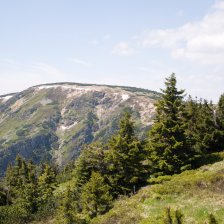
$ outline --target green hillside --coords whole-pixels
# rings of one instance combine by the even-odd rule
[[[164,223],[164,212],[165,208],[170,207],[172,211],[179,209],[184,215],[183,223],[190,224],[204,224],[208,218],[209,214],[213,213],[220,224],[224,223],[224,161],[213,164],[204,166],[197,170],[186,171],[180,174],[171,176],[163,176],[149,181],[155,183],[143,188],[135,195],[129,198],[124,197],[114,203],[114,208],[104,215],[97,218],[92,221],[92,224],[147,224],[155,224]]]

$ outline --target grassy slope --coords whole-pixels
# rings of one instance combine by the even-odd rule
[[[208,217],[208,214],[212,212],[216,217],[220,224],[224,222],[224,161],[223,161],[210,165],[206,165],[197,170],[187,171],[181,174],[172,176],[167,176],[162,178],[158,178],[154,180],[156,184],[143,188],[135,195],[129,198],[122,198],[116,202],[113,209],[112,209],[106,214],[92,221],[93,224],[132,224],[136,223],[143,224],[148,224],[152,223],[156,224],[163,223],[164,208],[169,207],[173,210],[180,209],[184,215],[184,223],[191,224],[202,223],[204,224]]]

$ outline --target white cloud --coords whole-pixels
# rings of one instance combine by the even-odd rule
[[[224,1],[222,0],[217,1],[214,5],[213,8],[218,9],[224,9]]]
[[[118,43],[117,45],[115,45],[113,50],[112,53],[115,54],[123,56],[129,56],[134,54],[135,52],[133,48],[131,48],[127,42],[122,42]]]
[[[144,48],[159,47],[168,49],[171,53],[171,56],[176,59],[188,59],[193,61],[197,61],[202,63],[206,63],[217,64],[224,63],[224,1],[218,1],[213,7],[214,10],[203,17],[200,21],[189,23],[187,23],[180,27],[172,29],[158,29],[146,31],[139,37],[141,43]]]
[[[72,58],[71,61],[77,64],[85,66],[91,66],[92,64],[86,61],[75,58]]]

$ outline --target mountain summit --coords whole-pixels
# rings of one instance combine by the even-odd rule
[[[140,137],[143,137],[146,132],[152,124],[152,120],[155,113],[154,101],[159,97],[159,93],[152,91],[131,87],[126,87],[99,85],[82,84],[72,83],[55,83],[35,86],[18,93],[0,96],[0,167],[3,173],[9,162],[14,161],[16,155],[19,154],[27,159],[31,159],[37,163],[47,160],[55,160],[59,165],[63,165],[78,155],[83,144],[87,144],[99,140],[105,142],[117,129],[119,120],[125,110],[132,113]]]

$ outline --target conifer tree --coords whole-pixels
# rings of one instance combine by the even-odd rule
[[[11,163],[9,164],[8,164],[5,177],[6,192],[7,200],[7,204],[9,205],[12,201],[13,197],[14,199],[15,193],[15,189],[16,181],[17,183],[16,177],[14,173],[14,168]]]
[[[33,214],[34,213],[38,210],[38,195],[37,182],[37,178],[35,168],[35,166],[32,161],[29,161],[27,165],[26,166],[27,173],[26,176],[26,181],[23,188],[22,193],[23,193],[22,196],[23,203],[25,204],[26,208],[29,212]]]
[[[216,127],[214,119],[214,109],[212,103],[209,104],[205,99],[204,102],[200,102],[199,109],[199,115],[197,125],[196,138],[197,140],[196,145],[196,149],[200,150],[201,152],[208,153],[214,151],[215,151],[216,143],[215,145],[216,138],[215,140],[216,131]]]
[[[15,165],[13,166],[10,164],[8,165],[5,178],[7,189],[7,195],[8,193],[7,199],[8,197],[8,202],[15,200],[20,197],[21,197],[22,191],[28,179],[28,174],[27,165],[24,159],[18,155],[16,156]]]
[[[85,184],[82,190],[81,199],[83,211],[83,213],[87,215],[87,219],[92,218],[98,215],[105,213],[111,206],[112,201],[112,197],[110,194],[110,189],[109,185],[105,183],[104,179],[100,173],[96,172],[92,172],[90,180]]]
[[[14,175],[16,176],[15,183],[15,188],[21,187],[22,185],[22,179],[21,172],[23,160],[21,156],[19,155],[16,156],[15,165],[13,169],[14,171]]]
[[[204,101],[200,100],[199,102],[195,101],[190,98],[186,104],[186,110],[187,114],[186,118],[187,126],[188,126],[186,132],[187,137],[190,141],[191,146],[196,152],[200,154],[211,153],[223,150],[224,140],[224,130],[221,123],[222,111],[222,96],[216,109],[212,102],[208,103],[205,99]]]
[[[194,146],[198,140],[196,137],[197,130],[197,126],[199,118],[199,105],[197,101],[197,97],[194,101],[190,95],[187,101],[185,108],[186,112],[185,117],[185,121],[187,125],[186,132],[185,132],[188,139],[190,145],[196,150]]]
[[[74,174],[75,180],[75,184],[78,189],[81,189],[84,184],[89,180],[93,171],[98,172],[102,174],[106,173],[105,154],[106,149],[104,145],[98,142],[94,142],[94,143],[85,146],[75,164],[75,169]]]
[[[28,214],[32,214],[36,212],[38,208],[38,201],[37,199],[38,195],[37,188],[36,184],[35,184],[31,182],[29,184],[29,182],[25,184],[21,190],[20,196],[17,201],[17,204],[21,205],[19,206],[25,209],[25,212],[26,210]]]
[[[0,188],[0,206],[5,206],[7,203],[7,195],[4,189],[3,190],[1,186]]]
[[[165,83],[166,89],[161,91],[163,92],[161,100],[159,100],[156,106],[157,108],[157,114],[154,125],[150,131],[149,138],[149,143],[150,159],[153,163],[152,167],[153,171],[156,175],[167,174],[171,174],[178,173],[186,169],[190,169],[192,164],[191,159],[193,158],[194,152],[190,148],[190,144],[185,134],[186,128],[186,124],[184,119],[185,115],[185,106],[183,102],[184,90],[178,90],[176,86],[177,81],[175,75],[173,74],[167,78]]]
[[[47,163],[44,168],[42,175],[39,176],[38,181],[38,192],[39,196],[38,198],[39,202],[39,206],[42,207],[45,205],[46,205],[53,200],[53,192],[55,189],[57,184],[56,183],[56,174],[54,168]],[[53,204],[50,206],[54,206]]]
[[[215,115],[216,118],[217,130],[218,128],[217,133],[216,142],[218,142],[217,146],[215,147],[219,150],[216,151],[223,151],[224,149],[224,94],[222,94],[219,100],[217,110]]]
[[[129,113],[125,113],[123,117],[120,122],[120,127],[118,133],[113,136],[109,142],[108,146],[108,150],[106,155],[106,159],[109,171],[108,176],[109,181],[112,188],[113,194],[116,196],[120,194],[128,194],[135,191],[140,187],[144,185],[146,176],[146,165],[142,162],[146,157],[146,153],[141,143],[135,135],[134,130],[134,126],[133,122]]]
[[[218,104],[216,115],[217,121],[217,123],[219,127],[223,132],[224,130],[224,95],[223,93],[220,97]]]
[[[79,223],[79,221],[75,216],[75,211],[76,211],[73,207],[73,194],[70,188],[71,187],[68,187],[62,200],[57,213],[57,217],[56,220],[58,224],[70,224]]]
[[[16,158],[16,161],[14,166],[13,167],[10,163],[7,169],[6,177],[5,177],[7,188],[8,200],[8,204],[13,203],[20,207],[22,209],[28,214],[29,214],[33,213],[37,211],[37,182],[35,172],[35,167],[32,163],[31,161],[27,164],[25,160],[18,155]]]

